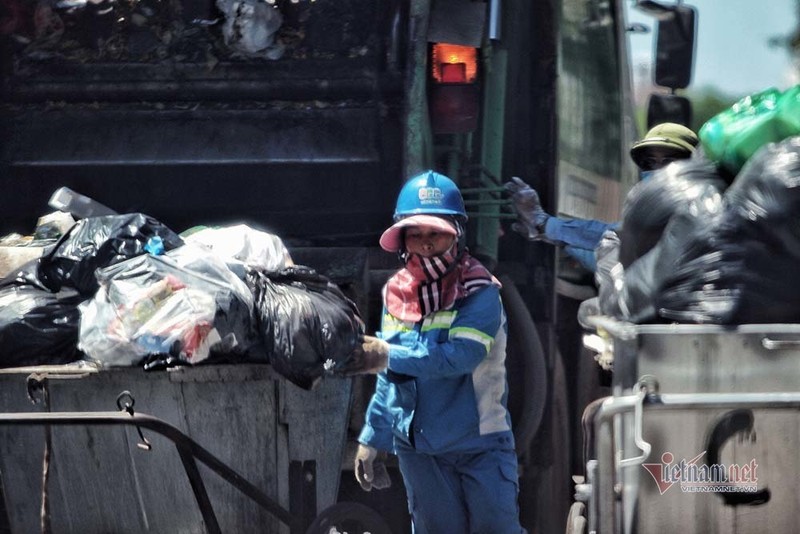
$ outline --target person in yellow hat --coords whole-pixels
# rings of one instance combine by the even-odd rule
[[[528,239],[564,245],[565,251],[587,269],[593,272],[596,267],[594,251],[606,230],[616,230],[619,226],[619,222],[609,222],[587,219],[565,219],[550,215],[543,209],[537,191],[516,176],[504,186],[512,195],[513,204],[518,216],[518,221],[512,227]],[[640,179],[647,179],[654,172],[677,160],[690,158],[695,151],[699,141],[697,135],[690,129],[677,123],[662,123],[651,128],[643,138],[631,145],[630,156],[640,170]]]
[[[699,141],[697,135],[690,129],[682,125],[674,123],[662,123],[651,128],[641,140],[633,144],[630,150],[631,158],[641,171],[641,177],[645,179],[654,171],[663,167],[676,160],[689,158],[694,153]]]

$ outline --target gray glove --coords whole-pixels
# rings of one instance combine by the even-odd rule
[[[354,470],[356,478],[364,491],[370,491],[373,487],[379,490],[391,487],[391,480],[385,466],[385,453],[380,453],[374,448],[367,445],[359,444],[356,454],[354,464]]]
[[[348,357],[334,368],[335,373],[345,376],[351,376],[361,374],[377,374],[388,366],[389,344],[383,340],[376,337],[368,336],[363,336],[362,341]]]
[[[504,184],[506,190],[510,192],[512,196],[512,201],[519,220],[511,226],[513,229],[525,237],[530,240],[539,240],[548,241],[544,232],[546,223],[550,216],[543,209],[537,192],[518,177],[512,177],[511,181]]]

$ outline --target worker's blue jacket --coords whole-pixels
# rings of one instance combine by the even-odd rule
[[[425,317],[418,323],[400,321],[384,309],[381,332],[377,334],[390,344],[388,369],[378,375],[376,389],[368,408],[365,423],[359,438],[361,443],[386,451],[394,451],[394,439],[413,446],[419,452],[435,454],[513,448],[514,443],[509,414],[506,405],[508,395],[505,366],[507,327],[498,287],[489,285],[456,302],[452,310],[441,310]]]
[[[564,250],[590,272],[596,272],[596,262],[595,251],[601,240],[604,233],[608,230],[618,230],[620,222],[610,223],[597,220],[581,219],[565,219],[550,216],[547,220],[544,233],[547,239],[555,243],[563,243],[565,246]]]

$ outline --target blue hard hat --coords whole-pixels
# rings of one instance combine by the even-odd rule
[[[412,215],[421,214],[448,215],[467,219],[464,202],[458,187],[451,179],[442,174],[429,170],[410,178],[403,187],[398,196],[394,217],[395,221]]]

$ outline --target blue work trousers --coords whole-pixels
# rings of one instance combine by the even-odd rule
[[[408,447],[402,447],[397,453],[400,469],[405,483],[414,534],[525,534],[519,522],[517,458],[514,450],[490,450],[472,453],[450,453],[438,455],[421,454]]]

